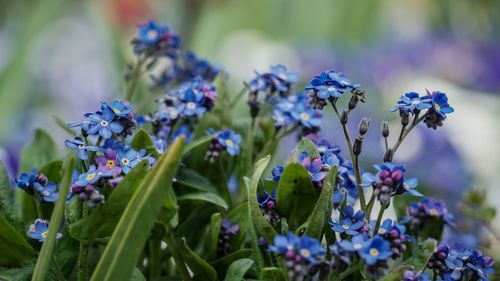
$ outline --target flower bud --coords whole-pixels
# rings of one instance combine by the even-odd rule
[[[358,98],[357,100],[356,96],[353,95],[350,100],[348,104],[348,105],[349,110],[351,110],[355,108],[358,102]]]
[[[345,111],[343,111],[340,116],[340,120],[341,124],[345,125],[346,123],[347,125],[348,119],[348,113]]]
[[[354,155],[358,155],[360,154],[362,150],[362,146],[363,138],[362,136],[359,136],[355,139],[353,147],[353,151]]]
[[[391,149],[389,149],[385,152],[384,157],[384,162],[392,162],[393,156],[393,150]]]
[[[409,122],[409,114],[404,112],[401,112],[400,116],[401,118],[401,122],[402,126],[407,126]]]
[[[387,138],[388,137],[390,132],[389,125],[387,121],[383,121],[382,124],[382,126],[381,133],[384,138]]]
[[[368,130],[370,122],[370,119],[366,118],[362,118],[359,124],[359,127],[358,127],[360,135],[365,135]]]

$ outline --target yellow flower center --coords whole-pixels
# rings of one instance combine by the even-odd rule
[[[146,33],[148,34],[146,35],[148,39],[155,39],[157,37],[158,33],[156,30],[150,30]]]
[[[380,228],[378,232],[380,233],[378,234],[383,234],[387,231],[385,229],[381,228]]]
[[[48,236],[48,231],[46,231],[41,234],[41,235],[43,238],[47,238]]]
[[[232,147],[234,144],[232,140],[226,140],[226,142],[225,142],[227,146]]]
[[[301,113],[300,116],[301,119],[305,121],[309,120],[310,118],[308,114],[306,113]]]
[[[439,110],[441,107],[439,104],[435,103],[435,109]]]
[[[120,110],[119,110],[115,108],[114,110],[113,108],[114,113],[120,113]]]
[[[106,164],[107,167],[112,168],[115,166],[115,161],[113,160],[108,160]]]
[[[379,251],[376,249],[375,248],[371,248],[370,251],[370,255],[374,256],[378,256],[379,255]]]
[[[95,173],[90,173],[92,174],[88,174],[86,177],[87,180],[93,180],[91,179],[95,178]]]
[[[434,216],[438,214],[438,211],[435,209],[433,208],[429,210],[429,213]]]
[[[300,252],[301,256],[305,257],[309,257],[310,255],[310,251],[307,249],[301,249]]]
[[[410,185],[408,183],[404,183],[404,187],[407,191],[408,190],[410,189]]]

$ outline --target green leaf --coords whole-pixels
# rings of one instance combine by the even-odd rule
[[[386,275],[382,280],[385,281],[399,281],[403,280],[403,275],[405,271],[409,270],[413,270],[414,269],[410,266],[406,265],[403,265],[398,267]]]
[[[226,271],[229,266],[236,260],[250,257],[252,254],[252,250],[250,249],[239,249],[241,250],[236,251],[218,259],[210,263],[213,268],[219,273]]]
[[[263,280],[270,281],[287,281],[286,275],[285,274],[282,269],[278,268],[270,267],[271,268],[266,268],[262,269],[262,276]]]
[[[320,155],[315,144],[310,139],[306,138],[302,138],[302,139],[297,145],[291,153],[286,162],[286,164],[294,163],[298,163],[300,154],[304,151],[306,151],[308,156],[312,158],[320,157]]]
[[[437,246],[437,241],[433,239],[428,239],[428,240],[421,242],[417,247],[416,251],[414,251],[414,255],[408,259],[403,262],[404,265],[413,266],[416,270],[420,270],[424,268],[427,264],[432,254],[436,248]]]
[[[260,211],[257,199],[257,190],[260,179],[263,173],[268,165],[270,160],[270,156],[267,156],[257,161],[255,165],[255,169],[251,179],[245,178],[245,181],[247,188],[248,199],[250,212],[252,219],[258,232],[263,235],[268,243],[272,243],[275,235],[277,235],[276,231],[273,228],[264,217]]]
[[[191,200],[202,201],[208,202],[224,208],[224,210],[227,210],[228,206],[227,204],[222,197],[213,193],[205,192],[197,192],[193,193],[189,193],[178,197],[177,199],[179,202]]]
[[[212,140],[215,137],[212,135],[207,135],[209,136],[204,136],[196,139],[192,141],[188,144],[185,146],[183,154],[185,154],[189,152],[195,148],[208,142]]]
[[[52,115],[52,117],[55,123],[70,136],[73,136],[78,135],[78,132],[75,131],[69,128],[66,122],[58,116],[56,115]]]
[[[208,255],[208,260],[210,260],[217,256],[217,247],[219,235],[222,223],[222,217],[220,213],[214,213],[211,217],[208,233],[207,238],[208,240],[206,244],[206,247]]]
[[[483,220],[487,223],[489,224],[492,223],[492,222],[496,216],[496,209],[492,207],[488,207],[484,208]]]
[[[59,184],[60,183],[62,179],[63,161],[59,160],[57,160],[49,163],[40,168],[39,173],[43,173],[49,180],[57,184]]]
[[[130,281],[145,281],[147,280],[140,270],[136,267],[135,267],[132,272],[132,277],[131,275]]]
[[[85,218],[69,226],[71,236],[77,239],[90,240],[111,235],[123,213],[123,212],[134,193],[138,188],[148,171],[149,164],[147,160],[143,160],[127,174],[123,180],[113,191],[105,203]]]
[[[12,225],[10,225],[4,217],[0,214],[0,248],[2,252],[0,256],[0,266],[17,266],[25,264],[30,262],[34,256],[35,252],[25,239],[23,235],[19,234]]]
[[[21,153],[21,165],[20,172],[30,173],[32,169],[38,169],[47,163],[58,158],[58,150],[52,138],[44,131],[40,129],[36,129],[33,141],[24,147]],[[21,205],[22,211],[22,218],[26,225],[34,222],[37,217],[36,205],[32,197],[22,190],[18,189],[16,193],[18,201]]]
[[[280,215],[286,218],[289,226],[292,231],[294,231],[307,220],[313,209],[318,199],[318,190],[313,186],[310,175],[302,165],[297,163],[291,163],[286,165],[279,182],[277,192],[277,208]]]
[[[185,239],[181,239],[180,247],[180,251],[182,256],[189,267],[194,274],[194,280],[207,280],[212,281],[217,280],[217,274],[214,268],[203,259],[195,254],[188,246]]]
[[[7,221],[11,222],[17,221],[20,219],[18,215],[19,214],[18,210],[18,205],[16,204],[15,191],[10,182],[9,177],[4,165],[0,160],[0,214],[4,216]]]
[[[321,240],[323,233],[323,229],[327,221],[331,216],[332,194],[336,183],[337,171],[337,166],[331,168],[328,174],[324,180],[324,182],[320,196],[308,221],[306,230],[305,234],[311,237]]]
[[[53,252],[56,245],[57,235],[60,228],[60,223],[63,219],[67,196],[71,183],[74,161],[74,157],[71,157],[65,169],[63,180],[59,192],[59,196],[52,213],[48,230],[48,234],[43,244],[40,252],[37,261],[33,275],[32,280],[45,280],[53,256]]]
[[[440,240],[442,236],[444,227],[444,223],[443,218],[432,218],[434,219],[427,220],[422,230],[421,231],[421,237],[422,239],[433,238],[437,240]]]
[[[223,281],[239,281],[244,280],[243,278],[245,274],[252,265],[253,264],[253,260],[245,258],[246,259],[241,259],[236,261],[232,263],[228,270],[226,277]]]
[[[241,248],[241,246],[244,242],[247,236],[250,222],[249,211],[248,206],[248,202],[243,202],[230,211],[227,215],[227,217],[231,222],[235,222],[239,224],[239,229],[238,233],[234,236],[230,236],[229,245],[230,243],[230,251],[235,251]]]
[[[147,154],[153,156],[154,158],[158,158],[159,154],[155,147],[150,135],[143,129],[140,129],[135,135],[131,142],[131,144],[132,148],[138,151],[142,149],[146,150]]]
[[[180,168],[175,178],[177,183],[196,189],[201,191],[210,192],[215,194],[219,194],[217,187],[214,186],[213,183],[202,175],[195,171],[187,168]]]
[[[91,278],[92,281],[125,280],[129,279],[140,255],[143,249],[149,234],[160,211],[163,206],[170,209],[176,209],[178,206],[165,205],[165,203],[175,202],[172,200],[166,200],[170,194],[169,190],[173,193],[171,185],[172,181],[177,169],[183,150],[184,137],[178,137],[169,148],[158,160],[151,170],[141,182],[130,200],[113,233]]]

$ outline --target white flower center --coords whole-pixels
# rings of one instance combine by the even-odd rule
[[[104,120],[103,119],[100,123],[101,126],[105,127],[109,125],[110,124],[106,121]]]
[[[188,102],[186,105],[187,108],[191,110],[192,110],[196,108],[196,104],[193,102]]]

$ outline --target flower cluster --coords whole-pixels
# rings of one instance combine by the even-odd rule
[[[473,250],[473,251],[466,249],[461,250],[451,249],[445,244],[442,244],[436,249],[428,262],[427,267],[433,270],[433,272],[445,280],[460,280],[484,281],[489,280],[487,276],[493,272],[493,264],[494,262],[492,258],[488,256],[484,256],[480,250]]]
[[[355,213],[352,206],[348,205],[344,207],[344,208],[340,215],[342,215],[340,221],[336,222],[332,222],[330,223],[334,232],[341,233],[345,233],[352,236],[357,235],[365,231],[365,224],[367,224],[367,220],[365,218],[365,213],[360,210]]]
[[[104,102],[101,104],[101,110],[93,114],[85,114],[86,120],[82,122],[69,124],[70,127],[81,127],[82,136],[77,136],[72,140],[66,140],[65,143],[68,148],[72,150],[76,150],[79,158],[85,163],[83,173],[75,175],[71,189],[71,196],[77,195],[83,201],[88,202],[90,207],[96,207],[103,203],[105,199],[101,192],[103,187],[106,185],[113,187],[119,184],[125,175],[129,173],[135,166],[146,158],[151,166],[156,160],[147,154],[144,148],[138,151],[132,148],[127,142],[126,137],[133,134],[136,123],[132,109],[127,103],[120,101],[114,101],[111,106]],[[91,144],[87,136],[98,136],[98,140],[95,144]],[[102,146],[100,143],[104,138],[106,140]]]
[[[217,250],[218,256],[222,257],[227,255],[229,251],[229,246],[230,248],[229,242],[230,236],[235,235],[238,233],[239,229],[239,225],[237,224],[233,224],[227,219],[223,219],[222,222],[217,242]]]
[[[411,270],[406,270],[403,274],[403,281],[430,281],[431,279],[429,273],[420,271],[415,272]]]
[[[276,225],[279,221],[280,218],[276,208],[277,208],[276,203],[276,189],[273,189],[271,193],[269,193],[266,191],[263,193],[259,193],[257,194],[257,198],[260,210],[265,219],[272,225]]]
[[[297,237],[290,231],[287,236],[277,235],[274,239],[274,244],[269,245],[269,250],[274,253],[285,258],[290,280],[302,280],[309,272],[312,268],[312,266],[321,262],[325,255],[326,251],[317,240],[307,236],[303,236]]]
[[[35,239],[41,242],[45,241],[48,235],[48,232],[49,222],[45,220],[40,219],[36,219],[34,223],[30,226],[28,232],[27,231],[27,236],[33,239]],[[56,239],[62,238],[62,234],[58,232],[56,235]]]
[[[417,202],[411,202],[409,207],[407,209],[407,215],[400,221],[406,225],[412,230],[420,230],[428,221],[438,219],[442,220],[445,223],[453,226],[453,218],[452,214],[448,212],[444,201],[429,197],[424,197],[421,201]]]
[[[13,184],[17,187],[23,190],[29,194],[33,196],[38,200],[48,202],[55,202],[58,198],[57,185],[49,180],[42,172],[37,174],[34,170],[30,174],[24,173],[20,174],[19,178],[13,180]]]
[[[378,230],[378,234],[386,240],[390,242],[392,254],[392,258],[396,259],[402,256],[403,253],[406,249],[406,244],[410,238],[406,233],[406,227],[390,219],[386,219],[380,226]]]
[[[133,39],[132,43],[135,54],[139,55],[154,56],[168,56],[175,57],[177,51],[180,45],[180,37],[175,33],[170,30],[168,26],[162,25],[150,20],[149,22],[139,25],[137,37]]]
[[[214,137],[209,145],[205,158],[208,161],[212,163],[218,158],[221,152],[225,150],[231,156],[237,156],[240,152],[240,148],[239,146],[242,140],[242,136],[234,131],[228,129],[217,131],[210,129],[205,132],[209,135],[213,135]]]
[[[391,197],[397,195],[407,192],[414,196],[422,196],[419,192],[413,189],[417,186],[417,179],[411,179],[405,180],[406,167],[402,165],[397,165],[390,163],[382,163],[374,166],[378,172],[374,175],[370,173],[363,173],[363,186],[372,186],[377,199],[384,205],[389,204]]]
[[[318,109],[322,109],[326,105],[328,100],[338,98],[342,96],[345,91],[351,90],[351,91],[359,88],[359,85],[353,83],[348,79],[347,79],[343,73],[337,72],[331,70],[329,71],[323,72],[313,78],[305,88],[309,93],[309,102],[313,108]]]

